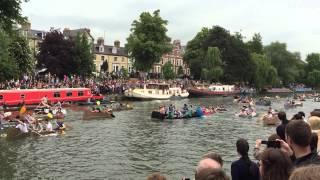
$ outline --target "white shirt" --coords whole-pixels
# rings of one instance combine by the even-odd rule
[[[48,122],[47,126],[46,124],[46,131],[53,131],[53,128],[51,122]]]
[[[20,124],[19,124],[15,127],[17,128],[23,133],[28,133],[28,129],[26,124],[24,123]]]

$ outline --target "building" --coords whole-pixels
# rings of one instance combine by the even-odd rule
[[[174,40],[172,44],[173,48],[171,52],[163,55],[159,63],[157,63],[153,65],[153,69],[150,71],[154,74],[161,74],[163,65],[170,61],[173,66],[173,69],[176,74],[180,74],[178,72],[180,67],[182,68],[184,75],[190,75],[190,70],[188,66],[183,60],[183,56],[184,50],[183,46],[181,46],[181,44],[180,40]]]
[[[28,22],[24,24],[23,24],[19,30],[19,33],[28,40],[28,43],[34,57],[38,54],[39,50],[39,43],[41,43],[44,39],[47,32],[45,31],[31,29],[31,24],[32,23]]]
[[[120,46],[120,41],[116,40],[113,46],[109,45],[105,45],[104,40],[103,38],[98,38],[97,42],[98,43],[94,45],[94,52],[95,56],[94,63],[96,67],[96,70],[98,73],[103,71],[101,68],[104,62],[108,64],[106,72],[111,73],[118,73],[122,70],[120,69],[125,69],[129,72],[133,71],[132,70],[132,63],[129,63],[128,57],[128,53],[125,49],[125,48]]]
[[[78,34],[82,35],[85,34],[88,39],[88,43],[92,45],[92,47],[94,43],[94,39],[90,32],[90,29],[86,28],[84,28],[76,29],[72,30],[68,28],[64,28],[63,32],[63,36],[64,34],[65,38],[69,38],[73,39],[77,37]]]

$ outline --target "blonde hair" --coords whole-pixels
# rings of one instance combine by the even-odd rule
[[[309,116],[308,123],[310,126],[312,130],[320,130],[320,117],[315,116],[311,116],[310,118]]]
[[[294,170],[289,179],[290,180],[319,180],[320,178],[320,168],[319,164],[318,166],[313,165],[311,166],[307,166],[298,168]]]

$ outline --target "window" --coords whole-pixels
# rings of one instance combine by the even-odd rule
[[[104,61],[104,56],[101,56],[101,60]]]
[[[69,90],[66,94],[67,98],[68,97],[72,96],[72,92],[70,91]]]
[[[54,97],[60,97],[60,92],[54,92]]]
[[[124,57],[122,57],[122,62],[124,62]]]
[[[26,97],[24,96],[26,95],[22,94],[20,95],[21,99],[24,99]]]
[[[83,96],[84,95],[83,91],[79,91],[78,94],[78,96]]]
[[[117,57],[114,57],[114,61],[117,61]]]
[[[0,95],[0,100],[3,100],[3,95]]]

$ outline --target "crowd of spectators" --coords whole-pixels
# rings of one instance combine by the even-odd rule
[[[270,135],[267,141],[257,140],[253,151],[254,160],[249,158],[249,144],[246,139],[238,139],[235,145],[235,149],[241,158],[231,163],[231,178],[226,174],[223,168],[223,158],[217,153],[212,152],[205,155],[201,158],[195,170],[195,174],[193,178],[181,178],[185,180],[189,179],[202,180],[288,180],[320,180],[320,159],[319,152],[320,148],[318,138],[320,134],[320,109],[316,109],[310,113],[310,115],[306,120],[304,112],[298,113],[288,120],[285,112],[280,112],[278,116],[282,123],[276,128],[276,132]],[[153,174],[146,179],[151,180],[166,180],[165,176],[158,174]],[[262,144],[267,144],[263,148]]]
[[[90,88],[93,92],[105,94],[123,94],[127,89],[132,88],[143,88],[144,84],[155,83],[167,83],[172,85],[181,87],[185,87],[187,82],[183,80],[166,81],[157,79],[144,80],[134,79],[114,79],[108,78],[104,79],[94,78],[82,78],[79,76],[73,75],[69,76],[65,76],[62,78],[48,74],[48,75],[36,79],[26,76],[19,80],[13,80],[7,81],[0,83],[0,90],[18,89],[36,89],[59,88],[74,88],[85,87]]]

